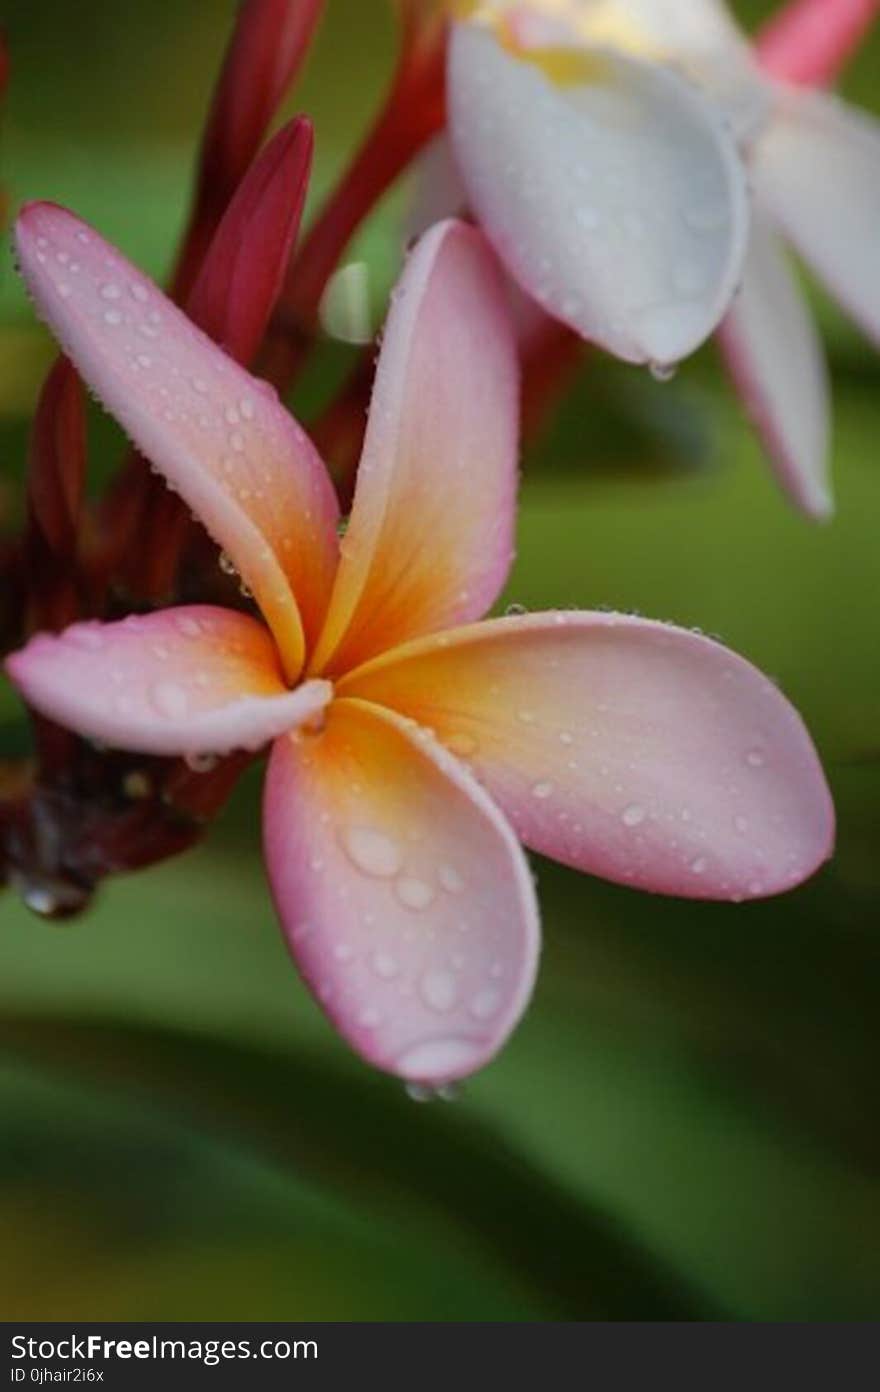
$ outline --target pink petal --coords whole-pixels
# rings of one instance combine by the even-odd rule
[[[147,457],[181,495],[226,552],[257,599],[276,637],[291,682],[302,666],[305,637],[315,632],[324,610],[336,563],[336,502],[327,474],[310,441],[279,404],[273,392],[233,362],[164,297],[157,287],[75,216],[51,204],[32,204],[20,215],[15,239],[21,267],[35,301],[78,369]]]
[[[831,852],[834,813],[819,761],[801,719],[775,685],[744,660],[711,640],[670,626],[625,616],[561,612],[496,620],[409,645],[371,663],[339,684],[340,693],[385,704],[421,722],[470,765],[529,846],[575,867],[648,890],[691,897],[740,899],[768,895],[801,883]]]
[[[271,754],[265,796],[265,852],[274,897],[290,948],[305,979],[344,1038],[368,1063],[415,1082],[441,1084],[473,1073],[498,1051],[523,1013],[532,990],[538,960],[539,928],[533,885],[525,859],[505,819],[465,770],[427,735],[394,714],[360,702],[340,701],[331,705],[323,734],[279,739]]]
[[[271,636],[260,623],[235,611],[205,606],[187,606],[111,623],[87,622],[74,624],[58,636],[40,635],[6,661],[8,674],[27,701],[44,715],[82,735],[119,748],[164,755],[224,754],[235,749],[254,749],[320,713],[332,693],[326,682],[309,682],[294,691],[287,690]]]
[[[780,94],[778,112],[772,124],[755,149],[753,162],[758,201],[770,213],[807,262],[874,343],[880,345],[880,254],[877,237],[880,226],[880,122],[824,93],[791,90]]]
[[[733,297],[745,252],[749,214],[745,175],[736,145],[713,104],[673,70],[614,52],[585,48],[570,50],[584,75],[553,81],[533,59],[509,53],[487,29],[469,23],[456,25],[451,39],[449,77],[450,128],[457,161],[473,209],[511,274],[548,312],[591,340],[630,362],[673,363],[694,350],[716,327]]]
[[[812,85],[825,85],[834,81],[840,69],[856,48],[880,10],[879,0],[792,0],[775,13],[756,37],[756,48],[760,64],[766,72],[779,80]]]
[[[412,252],[394,297],[383,339],[353,507],[327,621],[311,669],[339,671],[398,641],[482,615],[496,598],[506,578],[513,551],[518,412],[518,378],[513,333],[498,267],[479,233],[461,223],[449,222],[434,227]]]
[[[828,374],[822,346],[809,309],[787,263],[784,252],[772,230],[756,214],[742,288],[722,326],[719,338],[732,376],[757,427],[783,489],[806,514],[819,519],[828,517],[833,510],[828,474],[830,407]]]

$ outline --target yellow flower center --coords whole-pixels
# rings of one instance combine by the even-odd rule
[[[633,56],[656,61],[665,56],[655,41],[623,11],[618,0],[450,0],[453,16],[492,27],[506,47],[540,66],[552,80],[565,84],[584,80],[583,69],[576,71],[577,52],[562,45],[525,49],[518,39],[518,17],[528,15],[564,24],[574,38],[578,38],[591,47],[613,48]]]

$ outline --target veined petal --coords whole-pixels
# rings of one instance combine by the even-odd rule
[[[394,714],[354,700],[332,704],[323,733],[277,741],[270,760],[265,793],[265,851],[274,898],[293,955],[305,979],[344,1038],[367,1062],[411,1081],[438,1085],[473,1073],[498,1051],[522,1015],[532,990],[539,950],[539,928],[533,885],[523,853],[505,819],[470,775],[428,736]]]
[[[186,606],[111,623],[87,622],[74,624],[58,636],[40,634],[6,661],[7,673],[27,701],[42,714],[84,736],[118,748],[163,755],[223,754],[236,749],[254,749],[320,713],[332,694],[328,682],[308,682],[291,692],[286,688],[271,635],[265,627],[247,615],[209,606]]]
[[[802,256],[871,339],[880,345],[880,122],[825,93],[790,89],[780,93],[778,114],[754,151],[754,170],[758,200],[784,230]]]
[[[340,671],[408,637],[476,618],[489,608],[505,582],[513,552],[518,413],[518,378],[515,344],[499,269],[482,236],[462,223],[446,222],[430,230],[413,251],[395,293],[385,329],[351,515],[326,624],[310,669]]]
[[[673,363],[693,351],[716,327],[734,294],[746,248],[748,209],[745,172],[733,140],[711,103],[674,71],[604,50],[573,48],[512,54],[486,29],[468,23],[456,25],[451,39],[449,78],[450,127],[456,156],[472,207],[512,275],[552,315],[620,357],[633,362]]]
[[[828,374],[823,349],[811,313],[787,263],[785,253],[773,231],[756,216],[741,290],[721,327],[720,341],[732,376],[753,419],[782,486],[794,503],[811,517],[826,518],[833,509],[828,473],[830,406]]]
[[[230,558],[256,598],[276,636],[289,680],[295,680],[303,664],[304,636],[314,635],[326,604],[336,563],[336,502],[328,476],[311,443],[266,386],[237,365],[186,318],[153,283],[75,216],[51,204],[32,204],[18,218],[16,240],[19,262],[32,295],[70,358],[142,452],[182,496]]]
[[[385,704],[419,721],[470,765],[529,846],[566,863],[616,881],[654,891],[691,897],[739,899],[764,896],[798,885],[831,853],[834,810],[816,753],[798,714],[771,681],[742,659],[713,641],[677,628],[626,616],[561,612],[491,621],[409,645],[369,664],[340,683],[340,693]]]

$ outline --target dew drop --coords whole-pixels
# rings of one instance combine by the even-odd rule
[[[441,865],[437,876],[443,889],[449,893],[454,894],[462,893],[465,888],[465,881],[459,872],[451,865]]]
[[[103,646],[103,638],[97,625],[77,625],[68,630],[67,636],[70,642],[84,649],[91,651],[99,651]]]
[[[198,774],[202,774],[210,772],[218,765],[219,761],[218,756],[214,754],[186,754],[183,759],[190,770]]]
[[[198,637],[201,633],[201,627],[198,621],[190,616],[186,615],[181,615],[176,620],[176,626],[183,635],[189,637]]]
[[[110,301],[114,301],[119,299],[121,295],[120,287],[114,282],[108,282],[101,286],[100,293],[101,298]]]
[[[425,1003],[433,1010],[442,1013],[452,1009],[456,1002],[458,993],[457,983],[453,973],[443,967],[426,971],[420,982],[420,992]]]
[[[218,563],[220,568],[223,573],[229,576],[234,576],[237,574],[236,567],[234,563],[227,553],[221,552],[218,559]]]
[[[487,986],[477,993],[470,1002],[469,1009],[474,1018],[482,1021],[487,1020],[497,1013],[502,999],[500,990],[495,986]]]
[[[707,857],[701,856],[693,860],[690,865],[691,872],[696,875],[702,875],[708,867]]]
[[[437,1095],[436,1091],[433,1087],[416,1083],[407,1083],[405,1086],[405,1091],[408,1097],[414,1102],[422,1104],[433,1101]]]
[[[398,975],[400,969],[398,961],[392,954],[382,951],[378,951],[371,957],[371,963],[374,973],[384,980],[391,980]]]
[[[647,814],[645,808],[638,804],[631,804],[624,809],[620,819],[626,827],[631,828],[637,827],[645,821]]]
[[[460,1036],[451,1036],[421,1041],[410,1046],[401,1052],[396,1061],[399,1071],[420,1082],[409,1085],[419,1086],[429,1096],[433,1095],[434,1088],[425,1088],[425,1080],[434,1080],[434,1085],[448,1083],[452,1077],[472,1071],[479,1061],[482,1051],[481,1046],[474,1041]]]
[[[750,767],[757,768],[763,767],[765,763],[765,756],[762,750],[758,748],[753,748],[746,752],[745,761]]]
[[[532,789],[532,795],[539,800],[546,800],[551,796],[554,790],[554,785],[548,781],[543,781],[535,784]]]
[[[402,863],[400,849],[392,839],[383,833],[372,828],[363,826],[356,826],[346,829],[342,836],[342,844],[350,860],[362,873],[379,878],[391,878],[399,873]]]
[[[395,890],[398,899],[406,907],[415,911],[421,911],[428,907],[435,898],[435,891],[429,883],[417,877],[411,876],[403,876],[396,881]]]
[[[184,687],[174,682],[163,681],[156,684],[152,692],[152,697],[156,710],[163,716],[170,719],[182,717],[187,712],[189,704],[188,696]]]
[[[668,383],[674,379],[678,370],[678,365],[674,363],[670,364],[657,362],[651,362],[649,365],[649,370],[653,379],[659,383]]]
[[[455,755],[462,758],[468,758],[476,752],[478,746],[476,740],[471,736],[462,732],[451,734],[445,741],[446,748]]]
[[[104,322],[109,325],[116,326],[122,323],[123,317],[121,313],[117,310],[109,310],[104,313]]]

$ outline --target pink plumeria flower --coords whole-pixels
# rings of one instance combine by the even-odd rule
[[[776,41],[765,69],[718,0],[488,0],[465,6],[467,16],[455,25],[449,57],[449,123],[458,193],[446,167],[445,194],[450,207],[471,206],[517,284],[554,317],[626,361],[673,365],[723,323],[721,342],[784,489],[808,516],[828,516],[829,391],[822,346],[779,239],[788,239],[875,342],[880,338],[880,125],[828,95],[778,81],[780,71],[815,78],[823,61],[830,72],[877,7],[875,0],[806,0]],[[749,209],[746,171],[754,192]]]
[[[350,524],[340,543],[336,499],[312,444],[271,393],[202,334],[145,277],[74,216],[52,205],[31,205],[17,222],[19,262],[35,301],[76,365],[142,450],[203,521],[253,593],[265,622],[221,608],[189,607],[38,636],[7,662],[12,679],[33,707],[88,737],[150,753],[205,755],[272,742],[265,793],[265,851],[270,882],[287,941],[304,977],[342,1036],[368,1062],[411,1081],[434,1086],[469,1074],[493,1057],[520,1017],[533,990],[540,930],[532,878],[518,838],[539,852],[615,881],[662,893],[736,900],[787,890],[809,875],[830,852],[834,813],[819,762],[801,720],[771,681],[715,641],[667,625],[611,614],[558,612],[477,622],[497,597],[512,562],[515,506],[518,390],[515,347],[500,276],[481,234],[458,222],[441,223],[423,237],[407,263],[387,321]]]

